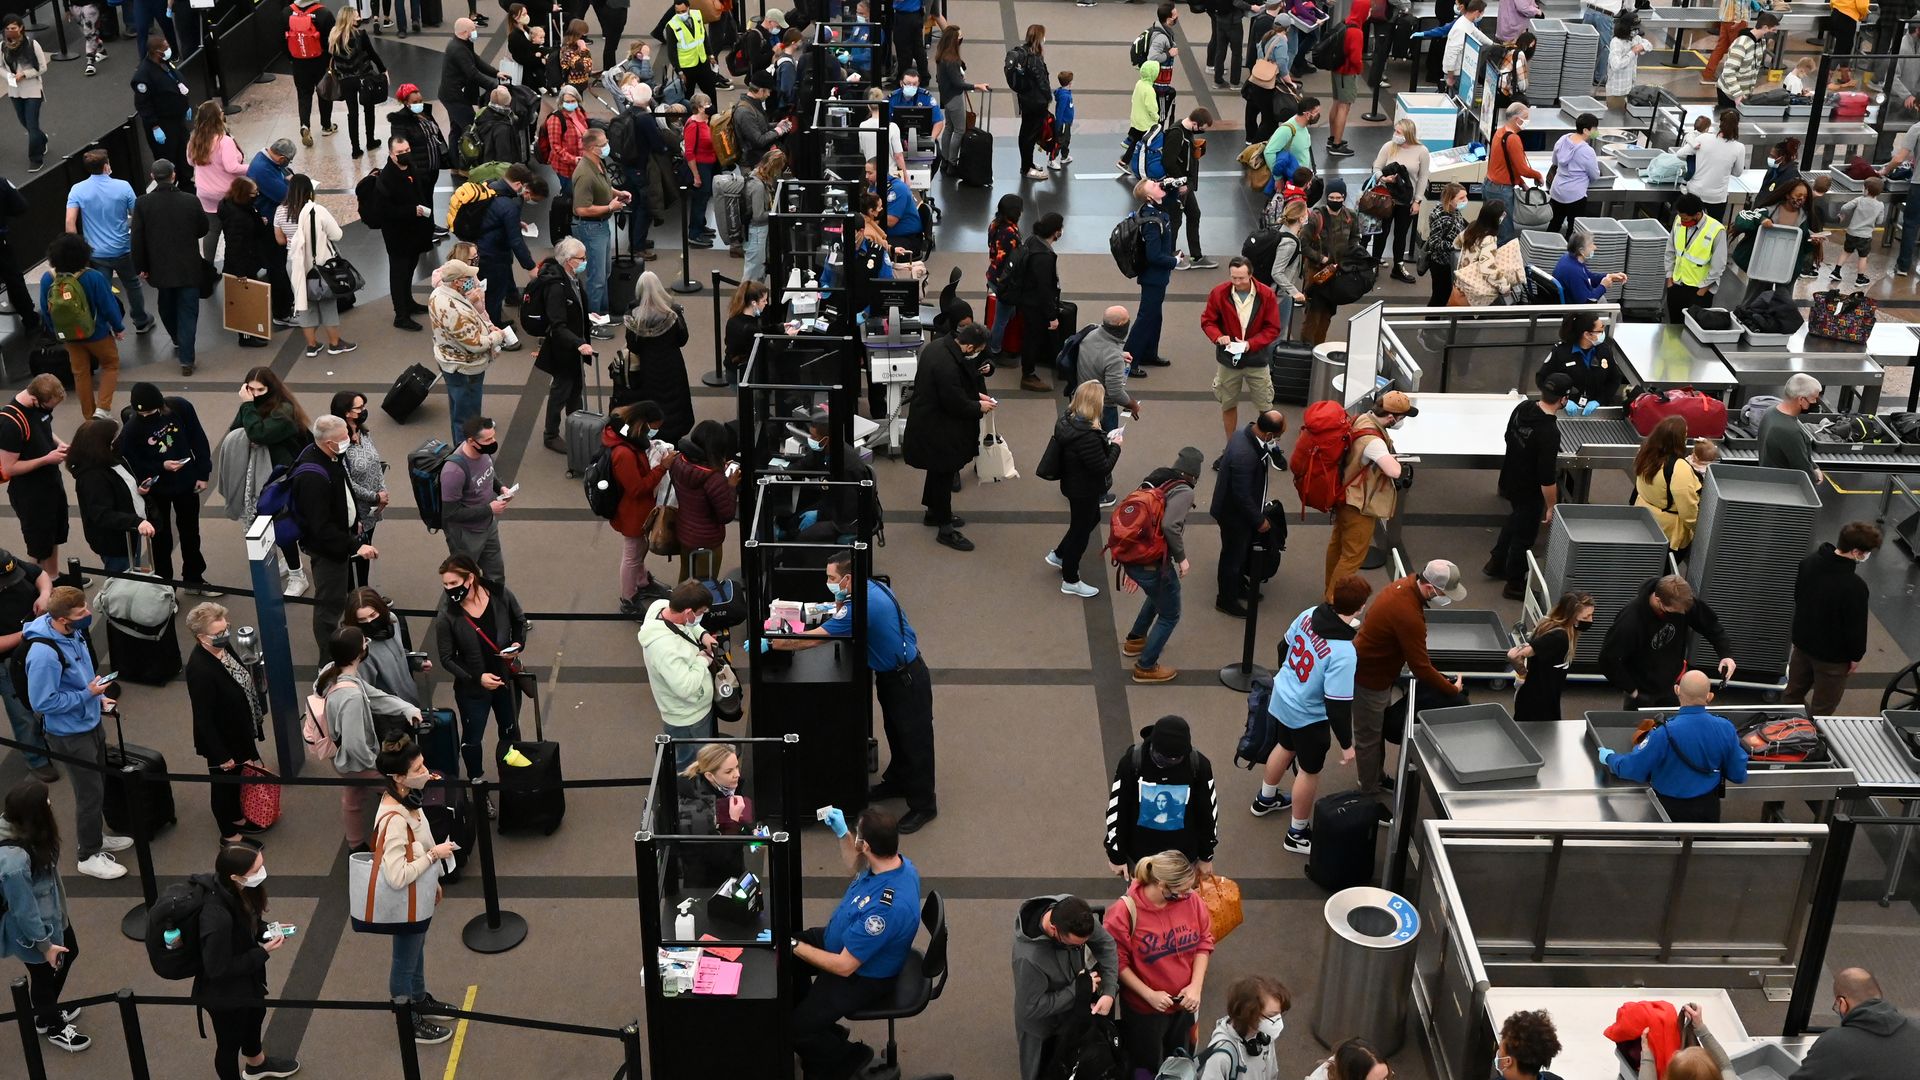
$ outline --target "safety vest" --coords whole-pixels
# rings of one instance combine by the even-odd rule
[[[668,23],[675,40],[677,65],[682,70],[692,69],[706,63],[707,59],[705,21],[697,11],[690,9],[685,13],[674,16]]]
[[[1672,278],[1676,284],[1697,288],[1704,285],[1710,272],[1714,247],[1724,230],[1724,226],[1712,217],[1703,215],[1701,223],[1693,233],[1690,241],[1685,240],[1685,228],[1676,221],[1674,235],[1674,247],[1675,257]]]

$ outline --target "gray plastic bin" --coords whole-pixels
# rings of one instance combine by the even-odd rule
[[[1367,1039],[1384,1057],[1396,1053],[1404,1044],[1420,918],[1412,902],[1384,889],[1364,885],[1343,890],[1330,897],[1324,908],[1328,930],[1315,1009],[1310,1026],[1314,1037],[1328,1049],[1353,1036]]]

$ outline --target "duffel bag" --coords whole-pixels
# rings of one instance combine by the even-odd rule
[[[1629,422],[1642,437],[1649,435],[1660,422],[1669,416],[1680,416],[1686,421],[1689,438],[1707,437],[1717,439],[1724,437],[1727,425],[1728,413],[1725,402],[1687,386],[1676,389],[1663,391],[1644,389],[1631,398],[1627,407]]]

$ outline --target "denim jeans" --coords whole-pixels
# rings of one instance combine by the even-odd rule
[[[674,739],[698,739],[713,738],[717,736],[717,724],[714,714],[710,711],[705,717],[691,725],[681,726],[663,724],[663,731]],[[683,770],[692,765],[703,745],[691,742],[680,742],[673,745],[676,771]]]
[[[748,225],[744,253],[743,281],[763,281],[767,275],[768,227],[766,223]]]
[[[195,347],[201,299],[197,287],[157,287],[159,318],[176,346],[179,363],[191,367],[195,362]]]
[[[450,444],[457,446],[463,438],[462,425],[467,417],[482,415],[485,372],[474,374],[443,372],[443,382],[446,388],[450,408],[452,436]]]
[[[46,744],[31,710],[17,697],[11,678],[0,679],[0,703],[3,703],[11,726],[12,737],[15,741],[32,746],[44,748]],[[39,768],[47,765],[49,760],[45,755],[29,750],[22,750],[29,768]]]
[[[1014,303],[1009,300],[997,298],[994,316],[990,331],[989,351],[997,353],[1003,351],[1004,337],[1012,319],[1018,309]]]
[[[1499,243],[1504,244],[1518,234],[1513,218],[1515,198],[1515,189],[1512,185],[1491,183],[1484,183],[1482,189],[1483,200],[1489,203],[1497,201],[1505,205],[1507,211],[1500,222]]]
[[[1177,566],[1167,565],[1163,567],[1123,566],[1123,570],[1141,589],[1143,604],[1128,634],[1129,638],[1145,638],[1145,646],[1136,663],[1141,669],[1148,669],[1156,665],[1181,616],[1181,581]]]
[[[490,710],[499,723],[499,741],[517,740],[517,693],[510,682],[495,690],[485,690],[476,683],[456,687],[455,701],[460,721],[462,758],[469,779],[481,777],[484,771],[484,738]]]
[[[1609,54],[1607,44],[1614,38],[1615,22],[1614,17],[1586,6],[1583,10],[1582,21],[1594,27],[1602,44],[1597,57],[1593,83],[1602,84],[1607,81]],[[1502,243],[1506,242],[1503,236]]]
[[[587,268],[584,283],[590,313],[606,314],[608,307],[608,276],[610,268],[612,235],[610,221],[606,219],[593,220],[576,218],[572,224],[572,234],[586,246]]]
[[[701,183],[689,192],[691,203],[689,208],[688,225],[689,234],[695,238],[712,238],[714,231],[707,223],[707,212],[714,179],[716,166],[712,163],[696,163],[695,168]]]
[[[102,568],[111,574],[122,574],[128,572],[131,568],[131,559],[125,554],[105,554],[95,553],[100,555]]]
[[[1291,293],[1283,286],[1276,285],[1279,303],[1279,320],[1282,340],[1290,340],[1291,323],[1296,303]]]
[[[28,156],[30,165],[38,167],[44,162],[48,141],[47,136],[41,128],[39,120],[43,98],[12,98],[14,109],[21,125],[28,135]]]
[[[147,311],[141,279],[135,269],[130,253],[114,257],[105,257],[96,253],[91,260],[92,267],[111,277],[118,278],[125,305],[136,326],[148,325],[151,318]]]
[[[392,935],[391,960],[389,979],[389,996],[418,1000],[426,994],[424,975],[424,950],[426,931]]]

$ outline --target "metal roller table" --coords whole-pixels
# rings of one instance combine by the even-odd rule
[[[1883,717],[1826,717],[1815,721],[1834,754],[1851,767],[1862,785],[1903,789],[1913,794],[1901,796],[1901,816],[1913,818],[1920,803],[1920,772],[1913,759],[1898,742]],[[1896,828],[1898,839],[1879,902],[1882,907],[1890,906],[1907,858],[1912,829]]]
[[[1645,384],[1660,390],[1690,386],[1714,396],[1724,397],[1739,384],[1714,345],[1701,341],[1683,326],[1640,322],[1615,322],[1607,328],[1614,355],[1629,386]]]
[[[1421,414],[1392,432],[1396,458],[1417,464],[1416,474],[1426,468],[1498,469],[1505,453],[1504,434],[1508,417],[1522,397],[1511,391],[1505,394],[1409,394]],[[1400,548],[1401,522],[1407,515],[1407,504],[1420,487],[1417,475],[1413,486],[1400,492],[1400,507],[1384,524],[1389,551]]]
[[[1839,411],[1875,412],[1885,372],[1867,347],[1809,335],[1805,328],[1784,346],[1766,346],[1741,343],[1714,346],[1738,384],[1730,404],[1737,406],[1756,391],[1777,395],[1788,377],[1797,373],[1812,375],[1828,388],[1843,387]],[[1857,405],[1848,403],[1853,389],[1857,388]],[[1900,337],[1912,337],[1903,330]]]

